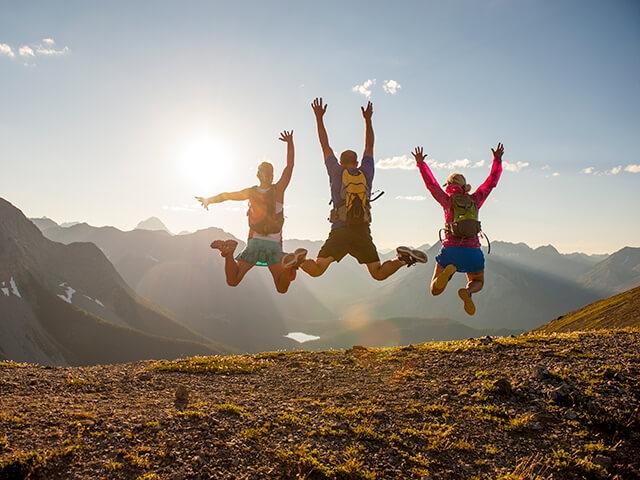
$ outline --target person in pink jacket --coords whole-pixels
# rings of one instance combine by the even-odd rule
[[[497,185],[503,170],[502,165],[503,145],[499,142],[496,149],[492,149],[493,161],[489,176],[472,194],[464,176],[459,173],[453,173],[448,177],[443,190],[425,161],[426,156],[422,147],[416,147],[412,153],[427,189],[444,210],[445,218],[445,235],[441,250],[436,259],[436,264],[431,284],[431,294],[436,295],[441,294],[454,274],[458,272],[466,273],[468,282],[466,288],[459,289],[458,294],[464,304],[464,308],[468,315],[474,315],[476,310],[471,294],[479,292],[484,286],[484,258],[480,242],[480,225],[477,214],[491,192]]]

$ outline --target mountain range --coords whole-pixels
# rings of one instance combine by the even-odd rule
[[[210,240],[236,238],[216,227],[176,236],[164,231],[121,231],[112,227],[95,227],[82,223],[68,228],[47,224],[40,227],[48,238],[66,244],[81,241],[94,243],[102,250],[130,286],[139,294],[170,312],[190,328],[207,337],[241,350],[256,351],[271,348],[287,348],[296,344],[282,336],[291,331],[301,331],[325,337],[337,335],[354,323],[369,324],[394,318],[443,319],[481,330],[491,329],[528,330],[562,314],[621,290],[634,282],[639,283],[640,249],[628,247],[611,255],[562,254],[551,245],[532,248],[523,243],[494,242],[487,263],[486,285],[483,291],[475,297],[479,309],[475,317],[468,317],[463,311],[455,291],[466,283],[463,275],[456,275],[445,294],[433,298],[427,291],[439,245],[423,246],[430,258],[429,264],[403,269],[385,282],[376,282],[350,257],[333,266],[321,278],[311,278],[300,272],[288,295],[275,294],[270,276],[264,269],[255,269],[247,275],[239,287],[230,288],[225,285],[222,259],[208,248]],[[322,246],[321,241],[293,239],[284,242],[286,252],[303,246],[313,258]],[[236,239],[239,243],[238,251],[245,246],[243,241]],[[382,257],[393,257],[393,251]],[[461,338],[467,333],[460,329]]]
[[[57,320],[68,315],[66,308],[89,316],[105,328],[117,328],[162,341],[191,342],[188,347],[205,352],[252,351],[298,348],[298,342],[284,336],[297,331],[321,337],[304,345],[309,348],[342,347],[352,343],[390,345],[500,333],[505,334],[529,330],[559,316],[631,286],[640,285],[640,248],[627,247],[611,255],[562,254],[552,246],[537,247],[496,241],[488,258],[485,289],[475,297],[479,313],[469,318],[463,311],[455,291],[466,282],[463,275],[456,275],[444,294],[435,298],[427,292],[439,244],[421,246],[429,255],[429,264],[404,268],[386,282],[376,282],[355,260],[348,258],[333,266],[321,278],[311,278],[300,271],[287,296],[276,293],[269,271],[259,268],[253,269],[236,289],[226,286],[222,257],[208,246],[213,239],[230,239],[234,236],[216,227],[173,236],[167,229],[121,231],[113,227],[95,227],[81,222],[62,227],[46,217],[29,221],[17,209],[4,200],[0,214],[4,235],[2,252],[7,252],[11,244],[23,245],[21,256],[4,256],[0,271],[0,300],[4,298],[3,310],[12,302],[12,322],[5,322],[6,338],[21,336],[18,318],[30,318],[30,322],[22,322],[39,335],[37,341],[0,344],[0,356],[72,363],[93,362],[96,358],[72,353],[78,347],[60,348],[60,342],[41,328],[48,313],[35,307],[45,303],[37,297],[46,293],[55,300]],[[283,244],[288,252],[303,246],[313,258],[323,243],[319,241],[292,239]],[[16,313],[18,298],[28,298],[29,313]],[[165,225],[154,217],[144,224]],[[381,255],[382,259],[394,257],[393,251]],[[10,353],[9,345],[22,345]],[[22,297],[13,294],[14,283]],[[132,359],[153,355],[147,352]],[[245,243],[237,239],[240,251]]]
[[[0,198],[0,357],[46,363],[78,364],[128,361],[169,356],[176,357],[188,354],[209,354],[229,351],[186,327],[136,293],[122,278],[100,249],[91,243],[81,242],[66,245],[49,240],[17,208]]]

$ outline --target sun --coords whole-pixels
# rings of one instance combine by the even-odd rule
[[[208,191],[212,189],[221,187],[232,171],[233,162],[231,150],[225,142],[220,139],[207,134],[192,137],[184,143],[180,157],[180,168],[187,181],[195,188]]]

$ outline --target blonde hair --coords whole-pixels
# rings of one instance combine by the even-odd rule
[[[464,189],[464,191],[468,193],[472,187],[466,182],[465,176],[460,173],[454,172],[448,176],[446,182],[445,186],[448,185],[458,185]]]

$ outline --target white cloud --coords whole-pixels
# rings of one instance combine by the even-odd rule
[[[25,57],[33,57],[36,55],[35,54],[32,48],[26,45],[19,47],[19,55]]]
[[[65,55],[70,52],[69,47],[65,46],[65,47],[61,49],[57,49],[53,47],[49,47],[40,45],[36,45],[35,51],[37,55],[48,56],[61,56]]]
[[[376,79],[368,79],[363,82],[363,83],[359,85],[355,85],[352,89],[352,91],[363,95],[368,98],[370,97],[372,92],[371,89],[376,82]]]
[[[560,176],[560,173],[558,172],[554,172],[553,174],[552,172],[552,177],[556,177]]]
[[[551,169],[550,165],[547,164],[547,165],[542,166],[541,169],[542,170],[549,170]]]
[[[383,170],[390,169],[413,170],[417,168],[413,157],[406,155],[401,155],[382,159],[377,162],[376,167]],[[485,166],[485,160],[480,160],[476,162],[473,162],[468,159],[460,159],[449,162],[439,162],[433,159],[428,159],[427,163],[431,168],[441,170],[448,170],[474,168],[479,168]]]
[[[14,58],[15,56],[15,52],[14,54],[13,50],[8,44],[0,43],[0,55],[4,55],[10,58]]]
[[[403,87],[395,80],[385,80],[383,83],[383,90],[387,93],[393,95],[394,95]]]
[[[640,173],[640,164],[628,164],[624,169],[625,172],[632,173]]]
[[[622,170],[622,166],[619,165],[619,166],[614,167],[607,171],[606,173],[610,175],[618,175]]]
[[[505,170],[509,172],[512,172],[517,173],[521,171],[530,165],[528,162],[524,162],[518,161],[515,163],[511,163],[506,161],[502,161]]]
[[[395,199],[397,200],[416,201],[423,201],[427,199],[427,197],[419,195],[414,195],[416,196],[396,196]]]
[[[412,170],[417,168],[415,162],[413,158],[406,155],[401,155],[382,159],[377,162],[376,167],[383,170],[392,169]]]
[[[57,48],[55,45],[55,41],[51,38],[44,38],[40,44],[26,44],[20,46],[17,52],[19,55],[25,59],[24,66],[31,67],[35,65],[31,60],[39,56],[62,56],[68,54],[70,51],[69,47]],[[1,43],[0,46],[0,55],[4,55],[10,58],[15,58],[16,54],[10,45]]]
[[[580,173],[589,175],[597,173],[596,172],[594,167],[588,167],[581,170]]]

